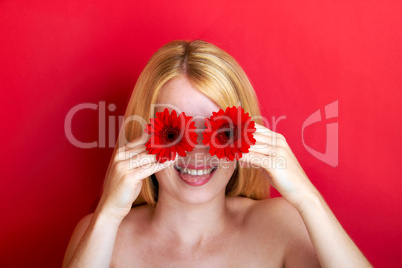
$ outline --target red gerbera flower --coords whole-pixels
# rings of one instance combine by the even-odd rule
[[[177,152],[181,156],[186,156],[186,151],[192,151],[197,143],[197,135],[195,132],[195,122],[193,121],[191,116],[186,116],[184,112],[178,115],[174,109],[170,115],[167,108],[162,112],[156,113],[156,118],[151,118],[144,131],[152,136],[145,145],[149,154],[156,154],[156,158],[158,162],[163,163],[169,160],[174,160]]]
[[[213,115],[209,118],[205,118],[205,123],[206,129],[203,133],[203,144],[210,147],[209,152],[212,155],[216,155],[219,159],[224,158],[231,161],[234,159],[238,160],[242,157],[242,153],[248,153],[250,146],[256,143],[252,133],[256,132],[255,124],[247,113],[245,114],[243,108],[234,106],[230,108],[228,106],[224,112],[221,108],[217,113],[213,111]]]

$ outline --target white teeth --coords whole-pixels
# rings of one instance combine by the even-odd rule
[[[189,169],[186,168],[182,169],[179,167],[176,168],[179,169],[179,172],[192,175],[194,176],[199,175],[203,175],[211,173],[212,169],[213,170],[212,168],[208,169],[201,170]]]

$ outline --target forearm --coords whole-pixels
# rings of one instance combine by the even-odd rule
[[[372,267],[372,266],[345,231],[321,195],[319,194],[311,199],[298,210],[304,222],[319,260],[322,267]]]
[[[78,245],[67,267],[109,267],[110,265],[114,247],[116,237],[119,226],[119,222],[113,221],[99,213],[95,212],[93,217],[86,231]]]

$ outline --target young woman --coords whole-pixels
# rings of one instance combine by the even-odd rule
[[[344,230],[318,191],[311,183],[282,135],[271,131],[265,127],[260,112],[257,97],[245,73],[233,58],[217,46],[201,40],[188,41],[176,40],[165,45],[154,54],[139,77],[128,105],[120,137],[107,171],[101,198],[95,212],[86,216],[77,224],[65,254],[63,267],[297,267],[372,267]],[[256,143],[239,159],[229,160],[210,154],[209,147],[203,145],[204,118],[208,118],[215,112],[233,106],[241,106],[251,117],[257,129],[253,134]],[[144,133],[145,124],[166,108],[192,117],[198,134],[195,148],[184,156],[178,156],[173,160],[160,163],[155,155],[147,151],[146,146],[149,136]],[[283,197],[269,199],[269,190],[271,185],[280,192]],[[279,167],[273,164],[279,157],[284,165]]]

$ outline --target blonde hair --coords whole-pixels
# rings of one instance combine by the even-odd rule
[[[212,100],[223,109],[230,106],[241,106],[252,118],[256,123],[264,125],[261,117],[258,100],[254,90],[247,76],[236,60],[223,50],[216,46],[203,40],[197,39],[192,41],[182,40],[174,40],[164,45],[153,54],[138,78],[128,104],[124,117],[124,123],[130,116],[135,115],[143,118],[149,123],[151,118],[155,116],[154,111],[150,108],[156,103],[158,94],[163,85],[172,79],[182,75],[186,76],[194,87]],[[264,177],[261,169],[242,167],[238,164],[227,185],[225,192],[226,196],[242,196],[257,200],[265,199],[270,197],[270,185]],[[146,203],[154,208],[158,198],[158,184],[154,174],[144,179],[140,194],[133,204],[133,207]],[[124,135],[124,141],[131,141],[143,134],[143,125],[130,120],[120,134]],[[118,148],[124,145],[118,143],[114,150],[113,156]],[[111,161],[108,168],[107,174],[111,167]]]

